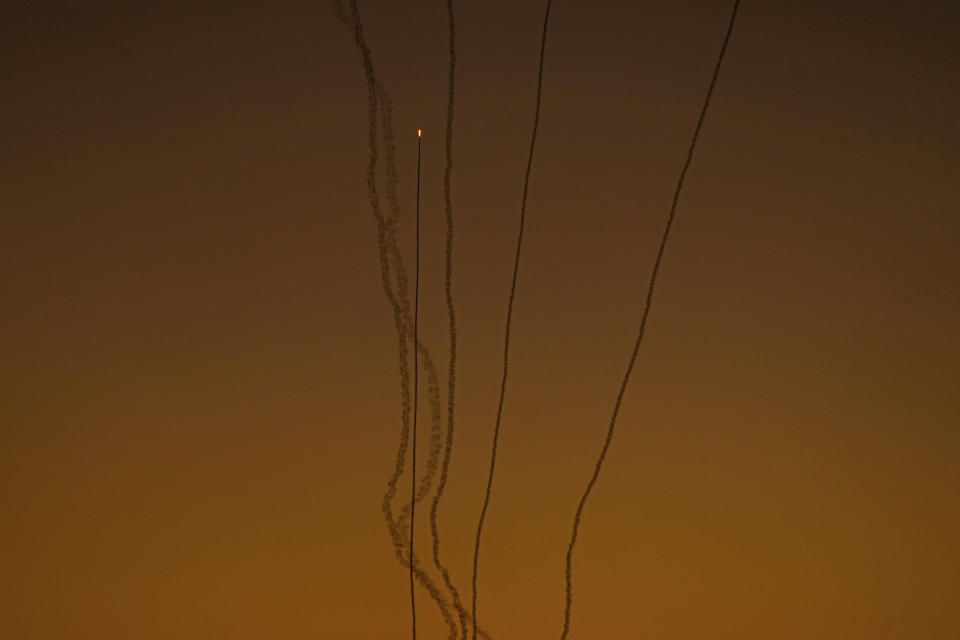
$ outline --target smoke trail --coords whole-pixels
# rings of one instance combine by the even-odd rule
[[[698,137],[704,121],[733,29],[740,0],[735,0],[724,39],[714,67],[713,73],[675,190],[667,222],[661,239],[648,286],[644,308],[641,318],[638,333],[614,405],[612,414],[604,442],[591,477],[579,502],[574,519],[572,533],[566,556],[566,599],[563,629],[560,640],[565,640],[569,632],[572,603],[572,557],[577,538],[580,521],[585,504],[597,480],[612,439],[616,422],[622,402],[638,353],[651,307],[655,284],[670,231],[674,220],[679,198],[686,174],[690,166]]]
[[[406,338],[406,324],[402,308],[394,295],[390,279],[390,246],[395,244],[392,225],[386,221],[382,213],[376,186],[376,169],[378,158],[377,136],[378,128],[377,112],[378,104],[377,80],[372,66],[371,55],[363,34],[363,27],[356,0],[351,0],[349,16],[339,0],[333,0],[333,5],[338,17],[353,31],[356,45],[360,54],[368,90],[368,145],[370,153],[367,170],[367,181],[368,199],[377,224],[382,286],[393,311],[394,322],[398,337],[398,359],[401,387],[401,435],[394,472],[389,479],[387,492],[384,498],[384,509],[388,514],[388,525],[394,538],[393,519],[389,514],[391,502],[396,490],[396,483],[402,473],[409,436],[410,385]]]
[[[423,500],[429,492],[438,468],[441,443],[441,413],[439,401],[439,389],[436,371],[431,354],[422,341],[417,340],[418,352],[424,361],[424,366],[429,379],[427,391],[431,409],[431,434],[429,454],[425,466],[425,472],[416,497],[417,504]],[[388,93],[382,83],[377,83],[382,126],[381,130],[385,151],[386,191],[391,208],[391,215],[387,220],[392,230],[396,230],[394,223],[399,217],[400,210],[397,192],[397,175],[392,120],[392,109]],[[404,317],[409,317],[409,311],[406,307],[407,278],[402,256],[394,233],[390,237],[389,249],[392,259],[400,293],[400,303],[403,308]]]
[[[392,219],[388,221],[382,215],[376,188],[377,142],[377,80],[372,64],[370,51],[365,41],[362,24],[356,0],[351,1],[351,15],[347,15],[342,3],[334,0],[334,8],[337,14],[353,31],[356,45],[361,55],[368,92],[368,142],[370,153],[367,172],[368,198],[378,226],[378,243],[380,254],[382,285],[393,310],[394,322],[398,337],[398,363],[401,381],[401,435],[394,470],[387,483],[387,490],[381,503],[398,560],[404,565],[413,567],[414,574],[434,600],[451,630],[451,640],[456,637],[456,625],[449,611],[449,606],[438,589],[423,570],[417,567],[416,557],[412,555],[405,561],[403,557],[403,536],[392,515],[392,501],[396,491],[396,486],[403,469],[410,429],[409,417],[410,405],[410,390],[406,338],[408,329],[405,278],[396,245]],[[394,295],[390,281],[391,253],[397,266],[397,275],[401,304]]]
[[[368,178],[368,190],[378,227],[378,245],[381,251],[381,272],[385,294],[393,310],[398,333],[410,333],[409,304],[407,300],[407,276],[396,239],[395,222],[399,214],[399,206],[396,194],[395,146],[393,140],[389,97],[382,85],[374,78],[377,94],[375,103],[379,106],[382,117],[381,135],[384,140],[388,198],[393,213],[389,218],[382,215],[375,187]],[[439,455],[440,423],[439,394],[436,371],[430,353],[421,340],[416,342],[428,379],[427,391],[431,407],[431,452],[426,466],[427,470],[418,493],[418,501],[427,494],[436,470]],[[353,30],[355,25],[351,17],[345,17],[343,5],[334,0],[334,8],[338,16]],[[401,474],[405,457],[406,440],[402,439],[398,456],[399,460],[397,478]],[[389,278],[391,263],[397,282],[398,293],[395,297]],[[407,366],[401,368],[402,385],[406,389],[409,385]],[[401,359],[405,362],[406,342],[400,347]],[[390,502],[393,497],[392,489],[397,477],[390,482]],[[375,141],[371,145],[372,155],[378,153]],[[403,395],[405,399],[410,395],[405,391]],[[376,158],[373,158],[372,166],[376,165]],[[409,511],[410,506],[406,505],[404,510]]]
[[[419,374],[418,367],[418,351],[415,347],[413,371],[414,375],[413,392],[412,442],[411,465],[411,503],[409,537],[409,548],[410,566],[409,579],[412,620],[412,639],[416,640],[416,606],[414,573],[413,569],[414,565],[415,508],[416,500],[416,468]],[[421,175],[421,138],[418,130],[417,159],[416,197],[415,228],[415,276],[413,324],[413,340],[415,346],[419,341],[419,294],[420,272],[420,197]]]
[[[405,539],[405,522],[412,508],[412,502],[403,506],[399,515],[394,519],[392,504],[404,465],[409,438],[410,390],[406,338],[410,331],[406,273],[396,240],[395,223],[399,215],[399,205],[396,195],[396,177],[394,145],[389,98],[385,89],[376,77],[369,48],[366,43],[356,0],[351,0],[350,14],[339,0],[331,0],[336,15],[353,33],[362,60],[368,93],[369,137],[370,158],[367,171],[368,197],[377,224],[382,286],[392,310],[398,337],[398,360],[401,382],[401,431],[394,470],[389,479],[382,503],[382,507],[398,561],[405,567],[412,565],[417,580],[428,592],[450,629],[450,640],[456,639],[456,625],[449,611],[451,605],[419,564],[415,555],[404,557]],[[426,346],[417,339],[414,346],[423,359],[428,379],[428,395],[431,406],[431,445],[425,474],[414,502],[422,500],[428,492],[436,471],[440,445],[440,412],[436,371]],[[386,169],[387,193],[391,208],[391,217],[384,217],[381,211],[375,178],[378,155],[376,136],[378,106],[382,116],[380,132],[386,149]],[[391,263],[397,282],[397,293],[395,297],[390,279]],[[467,615],[458,601],[455,607],[461,620]],[[487,640],[491,636],[481,629],[478,633]]]
[[[398,300],[403,318],[410,318],[407,298],[408,282],[402,256],[396,238],[396,222],[399,218],[400,210],[397,188],[398,180],[395,159],[395,146],[392,122],[392,108],[388,92],[382,83],[377,81],[376,86],[380,111],[381,135],[384,149],[386,193],[391,210],[391,216],[383,218],[388,229],[387,248],[397,282]],[[406,519],[412,512],[412,504],[419,504],[429,492],[438,468],[441,445],[441,417],[439,399],[439,390],[436,371],[430,352],[421,340],[416,340],[418,354],[423,358],[428,380],[427,392],[431,408],[431,427],[429,453],[425,466],[425,472],[413,501],[404,504],[395,521],[395,526],[402,528],[406,526]]]
[[[519,223],[512,278],[507,308],[502,376],[491,451],[488,479],[475,539],[472,576],[472,618],[477,621],[477,578],[482,531],[491,496],[495,467],[498,442],[508,374],[511,323],[522,245],[529,181],[533,161],[541,104],[543,71],[548,24],[552,0],[548,0],[545,9],[538,70],[536,104],[528,160],[524,180]],[[472,638],[476,640],[476,631]]]
[[[381,137],[384,147],[386,192],[392,215],[383,219],[388,229],[387,248],[392,263],[398,290],[397,296],[402,316],[410,322],[407,294],[408,287],[406,271],[396,237],[396,224],[400,211],[397,189],[398,182],[395,159],[395,146],[392,123],[392,109],[389,96],[384,86],[378,81],[376,85],[381,118]],[[437,376],[433,360],[429,351],[423,343],[411,333],[428,376],[427,392],[431,408],[431,432],[430,447],[424,475],[414,500],[417,504],[428,494],[437,470],[441,442],[441,422]],[[409,513],[410,505],[404,505],[403,514]]]
[[[448,392],[446,441],[439,482],[430,508],[430,522],[433,540],[432,551],[434,564],[441,574],[458,613],[462,640],[466,640],[467,630],[467,614],[460,599],[459,593],[440,557],[440,540],[438,522],[438,511],[447,482],[455,429],[454,415],[455,407],[457,339],[455,310],[452,293],[453,248],[454,228],[451,189],[453,162],[453,144],[456,70],[455,17],[452,0],[447,0],[449,44],[448,63],[448,93],[445,138],[444,200],[446,219],[445,270],[444,290],[448,314],[449,334]],[[474,637],[476,634],[475,617],[471,615],[470,619],[474,624]]]

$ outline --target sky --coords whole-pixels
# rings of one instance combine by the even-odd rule
[[[0,4],[0,349],[0,545],[0,635],[28,640],[44,638],[403,638],[410,632],[408,576],[396,559],[380,505],[399,445],[400,405],[396,334],[380,282],[376,224],[366,199],[367,95],[354,39],[327,3],[62,3]],[[960,635],[960,336],[960,188],[959,8],[956,2],[743,2],[680,202],[646,332],[606,464],[583,517],[576,555],[571,638],[953,639]],[[479,620],[495,639],[559,636],[563,621],[564,561],[574,510],[595,463],[637,328],[657,244],[729,15],[728,2],[569,2],[553,4],[544,70],[543,100],[512,327],[511,362],[495,478],[479,570]],[[455,2],[457,60],[452,196],[455,225],[453,287],[458,333],[455,440],[439,521],[444,559],[462,595],[469,596],[473,538],[483,496],[498,395],[505,315],[533,111],[543,2]],[[412,262],[417,128],[423,128],[420,328],[446,386],[443,181],[448,37],[444,2],[360,2],[372,58],[393,102],[401,205],[399,241]],[[446,638],[443,621],[422,590],[417,595],[420,637]],[[418,554],[429,555],[429,529],[418,508]]]

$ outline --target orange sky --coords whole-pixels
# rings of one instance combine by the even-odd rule
[[[378,640],[409,635],[407,574],[396,562],[379,505],[398,445],[399,409],[395,335],[380,284],[374,221],[365,198],[367,95],[353,42],[326,2],[308,6],[240,5],[221,9],[185,3],[13,6],[0,7],[4,99],[0,103],[0,286],[3,365],[0,389],[1,636],[13,638],[341,638]],[[960,465],[958,189],[960,14],[952,2],[836,3],[744,3],[681,202],[643,345],[609,458],[584,516],[576,558],[572,638],[953,639],[960,635]],[[657,241],[730,9],[725,2],[567,4],[554,3],[544,80],[544,98],[514,319],[512,360],[494,494],[487,521],[480,574],[480,620],[496,639],[558,637],[562,625],[564,556],[574,509],[597,454],[636,328]],[[505,308],[535,88],[541,3],[483,2],[457,5],[458,63],[453,197],[456,226],[454,287],[460,344],[455,449],[440,518],[444,556],[465,598],[497,399]],[[422,331],[444,373],[446,358],[442,186],[447,36],[444,3],[361,2],[377,70],[393,96],[404,209],[402,240],[410,251],[417,127],[423,129]],[[446,638],[442,620],[419,593],[421,637]]]

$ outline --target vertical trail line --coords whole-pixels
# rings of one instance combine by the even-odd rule
[[[414,348],[413,385],[413,396],[411,460],[411,499],[409,545],[409,558],[414,559],[414,542],[416,491],[416,461],[417,439],[418,395],[418,351]],[[415,232],[415,256],[413,330],[413,338],[415,346],[419,342],[418,329],[420,246],[420,195],[421,173],[421,133],[418,129],[417,148],[417,174],[416,197]],[[412,640],[416,640],[416,612],[414,564],[411,560],[409,576],[410,587],[411,609]]]

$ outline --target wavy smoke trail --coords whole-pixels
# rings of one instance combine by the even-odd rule
[[[675,190],[668,218],[661,240],[650,278],[644,307],[636,339],[616,399],[604,442],[591,477],[579,502],[574,519],[572,533],[566,556],[566,599],[563,629],[560,640],[565,640],[569,632],[572,603],[572,556],[577,539],[580,522],[585,504],[596,482],[610,445],[621,405],[637,356],[643,337],[652,302],[654,288],[666,245],[675,216],[678,202],[686,174],[690,166],[698,137],[704,121],[733,29],[740,0],[735,0],[733,6],[725,37],[716,62],[711,80],[688,150]]]
[[[439,481],[430,509],[430,523],[433,540],[432,551],[434,565],[440,572],[458,613],[462,640],[467,638],[467,614],[460,599],[459,593],[440,557],[440,541],[438,521],[439,508],[447,482],[455,431],[455,402],[457,343],[456,320],[452,289],[454,221],[451,190],[452,186],[456,64],[455,16],[452,0],[447,0],[448,32],[448,92],[445,137],[445,164],[443,184],[446,225],[444,293],[448,315],[449,337],[448,394],[446,443]],[[475,616],[470,616],[470,621],[475,622]]]
[[[352,30],[363,65],[368,91],[368,143],[370,151],[367,173],[368,198],[377,223],[382,285],[393,312],[394,322],[398,337],[398,362],[401,386],[401,432],[394,469],[387,483],[387,490],[381,503],[397,557],[402,566],[410,567],[419,582],[431,596],[451,631],[451,640],[455,639],[456,627],[449,606],[439,589],[420,566],[415,556],[404,558],[405,536],[403,518],[395,519],[391,510],[399,479],[403,472],[410,431],[410,387],[407,339],[410,328],[405,271],[396,241],[394,224],[400,207],[391,196],[392,216],[386,219],[382,213],[376,186],[378,106],[389,113],[388,102],[378,99],[386,94],[378,82],[372,64],[371,55],[363,34],[363,27],[356,0],[352,0],[349,15],[340,0],[334,0],[333,5],[338,17]],[[429,355],[422,344],[417,344],[418,350],[425,355],[425,366],[428,372],[428,393],[431,386],[436,388],[436,378]],[[392,157],[392,128],[384,121],[381,133],[385,140],[388,156]],[[391,263],[397,280],[398,295],[394,294],[390,279]],[[388,175],[392,169],[388,160]]]
[[[386,252],[392,262],[392,268],[396,278],[398,292],[394,299],[392,292],[387,295],[399,305],[401,316],[411,323],[407,295],[408,286],[406,271],[400,249],[396,239],[396,222],[399,218],[400,208],[397,193],[398,179],[395,158],[395,146],[392,123],[392,109],[389,96],[381,83],[377,81],[376,85],[380,115],[380,130],[384,148],[386,191],[391,210],[391,216],[383,218],[387,233],[385,237],[386,243]],[[431,409],[431,427],[430,446],[424,474],[416,495],[415,503],[419,503],[428,494],[438,467],[438,462],[441,445],[441,420],[438,378],[432,356],[423,342],[413,336],[412,329],[409,336],[418,344],[417,353],[423,360],[423,366],[428,378],[427,393]],[[403,525],[411,510],[410,502],[403,506],[397,521],[398,526]]]
[[[407,544],[406,519],[411,516],[412,505],[422,500],[428,493],[437,470],[440,450],[440,424],[439,391],[435,367],[427,347],[417,339],[416,346],[428,378],[427,391],[431,407],[431,443],[426,468],[414,501],[404,504],[395,518],[393,504],[399,480],[403,472],[410,435],[410,384],[407,340],[411,333],[411,326],[406,273],[396,237],[395,224],[399,216],[395,151],[390,102],[386,89],[378,79],[373,66],[371,53],[365,39],[357,0],[351,0],[349,13],[341,0],[331,0],[335,14],[352,31],[362,63],[368,91],[368,144],[370,152],[367,173],[368,198],[377,224],[382,286],[391,308],[398,337],[398,364],[401,387],[401,431],[395,464],[382,501],[382,507],[398,561],[402,566],[411,568],[417,580],[430,595],[450,629],[449,640],[455,640],[457,627],[450,610],[455,609],[463,627],[467,616],[445,569],[439,564],[438,537],[435,510],[440,500],[435,499],[431,511],[431,524],[434,542],[434,561],[441,569],[455,599],[453,607],[422,567],[416,556],[404,555]],[[378,131],[385,149],[386,191],[391,210],[390,216],[383,216],[376,185],[376,171],[379,154],[377,140]],[[448,112],[448,163],[445,191],[449,191],[449,175],[452,164],[452,99]],[[447,444],[444,461],[444,484],[450,456],[453,409],[452,401],[448,406],[449,415]],[[448,205],[448,260],[447,281],[449,290],[452,253],[452,211]],[[487,640],[492,637],[481,629],[478,634]],[[391,270],[396,278],[396,294],[391,281]],[[448,311],[452,311],[452,299],[448,294]],[[451,52],[453,40],[453,25],[451,12]],[[455,328],[451,327],[451,337],[455,345]],[[449,206],[449,192],[445,198]]]

